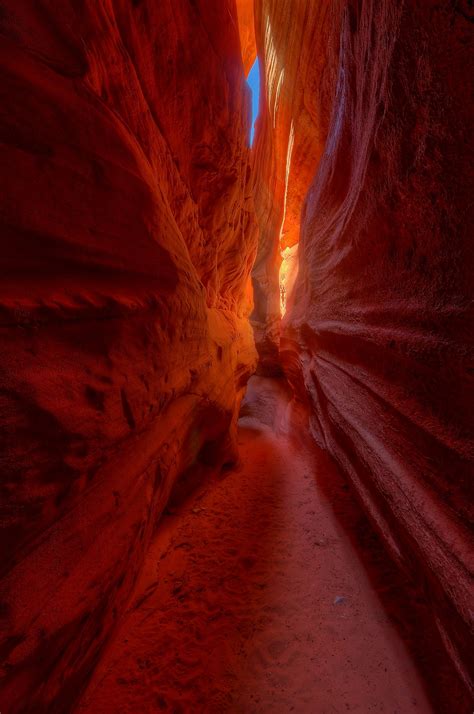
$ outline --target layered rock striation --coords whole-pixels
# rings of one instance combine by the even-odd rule
[[[251,193],[248,141],[249,103],[245,88],[235,5],[232,0],[162,0],[107,0],[77,4],[3,0],[0,13],[1,115],[0,217],[2,232],[0,307],[2,460],[1,512],[3,657],[1,690],[2,711],[69,712],[125,604],[152,533],[178,478],[202,464],[218,465],[234,458],[234,431],[239,402],[256,357],[248,316],[251,306],[249,275],[256,251],[256,227]]]
[[[313,436],[341,466],[390,554],[419,586],[466,691],[472,691],[472,539],[473,199],[472,83],[473,19],[467,2],[330,0],[104,0],[86,3],[3,0],[0,10],[1,109],[0,220],[2,224],[0,319],[2,618],[2,711],[70,711],[124,608],[164,505],[208,466],[216,468],[235,457],[235,421],[245,384],[257,361],[248,318],[251,310],[262,374],[285,373],[298,399],[306,404]],[[249,104],[243,79],[258,51],[262,69],[262,96],[253,157],[249,159]]]
[[[338,40],[333,28],[339,17],[333,2],[302,0],[283,2],[279,0],[255,0],[255,23],[257,48],[261,66],[261,97],[253,160],[255,205],[259,228],[259,248],[252,274],[255,304],[252,319],[259,356],[259,372],[266,374],[280,373],[279,347],[280,337],[280,317],[291,301],[292,288],[296,274],[301,210],[325,143],[335,85],[336,66],[332,59],[338,50]]]
[[[299,248],[299,268],[292,305],[283,320],[280,356],[296,394],[308,404],[314,438],[331,453],[345,472],[393,558],[414,577],[430,605],[445,646],[468,691],[472,693],[473,593],[472,485],[474,449],[472,437],[473,369],[473,170],[474,166],[472,76],[466,69],[472,61],[474,34],[464,3],[366,1],[335,3],[332,10],[334,37],[330,38],[329,75],[335,77],[330,125],[318,169],[304,205]],[[322,25],[314,29],[315,54],[328,37]]]

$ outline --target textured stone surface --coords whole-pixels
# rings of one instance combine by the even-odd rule
[[[169,497],[179,501],[199,474],[234,458],[235,415],[256,356],[247,319],[252,303],[249,276],[256,250],[255,206],[261,238],[253,275],[256,329],[263,372],[284,370],[309,416],[313,436],[341,465],[385,546],[417,584],[466,686],[456,691],[435,676],[456,710],[464,711],[465,691],[472,687],[472,467],[473,271],[472,12],[467,1],[410,3],[391,0],[255,0],[256,42],[264,68],[263,94],[252,169],[248,153],[249,105],[243,77],[254,56],[251,0],[63,0],[2,0],[0,7],[0,218],[2,230],[0,302],[1,436],[2,652],[1,711],[68,712],[100,657],[103,644],[124,609],[157,521]],[[279,273],[288,281],[281,341]]]
[[[69,712],[130,592],[151,534],[177,477],[200,461],[217,464],[232,458],[235,416],[246,380],[254,368],[255,352],[249,324],[249,273],[255,254],[256,232],[249,181],[248,129],[249,111],[234,4],[231,0],[91,1],[83,3],[3,0],[0,17],[0,134],[1,138],[0,207],[2,230],[0,311],[1,333],[2,510],[1,514],[3,659],[1,694],[1,711]]]
[[[294,305],[283,322],[282,359],[295,391],[311,408],[314,438],[330,451],[349,477],[387,547],[400,564],[414,575],[431,605],[447,649],[472,692],[473,602],[472,480],[473,474],[472,408],[473,328],[473,127],[472,76],[467,68],[473,60],[473,25],[466,17],[466,3],[366,1],[344,3],[337,35],[339,58],[334,42],[331,63],[337,70],[337,89],[326,146],[305,204]],[[315,44],[327,40],[322,31],[315,36]]]
[[[255,34],[254,11],[254,0],[236,0],[236,4],[239,32],[241,47],[242,59],[246,76],[248,74],[255,60],[257,52]]]
[[[304,199],[315,172],[325,141],[335,84],[336,66],[330,61],[338,47],[338,39],[333,29],[340,15],[332,1],[294,0],[290,3],[279,0],[255,0],[255,19],[257,43],[262,68],[261,109],[256,131],[254,165],[255,204],[260,232],[258,256],[252,273],[255,295],[255,307],[252,317],[260,359],[260,371],[271,374],[280,371],[278,351],[280,332],[280,251],[291,248],[293,253],[299,241],[300,215]],[[290,267],[283,265],[283,271]]]

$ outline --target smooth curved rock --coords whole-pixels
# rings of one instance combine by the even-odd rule
[[[1,133],[0,208],[2,231],[0,313],[1,322],[2,482],[2,578],[3,648],[2,711],[69,712],[125,604],[151,535],[178,476],[201,460],[217,464],[233,459],[235,420],[245,383],[255,366],[255,350],[247,317],[250,309],[249,272],[255,256],[256,230],[251,194],[248,146],[249,114],[234,1],[111,0],[78,4],[4,1],[1,10]]]
[[[236,0],[236,4],[239,32],[241,47],[242,59],[244,66],[245,74],[248,74],[255,60],[257,52],[255,32],[254,11],[254,0]]]
[[[283,322],[282,361],[296,392],[311,408],[313,434],[343,468],[393,557],[414,576],[430,603],[448,653],[454,660],[468,690],[472,693],[473,597],[472,485],[474,452],[472,439],[473,292],[473,127],[472,76],[466,69],[473,60],[473,29],[460,4],[372,2],[345,2],[337,37],[341,50],[329,60],[337,70],[337,89],[327,143],[305,205],[294,304]],[[319,32],[314,42],[324,41]]]
[[[197,474],[235,458],[235,423],[242,393],[257,360],[248,319],[252,306],[250,274],[256,253],[257,222],[261,236],[253,274],[255,326],[262,373],[286,373],[297,398],[306,404],[314,437],[342,467],[387,549],[419,586],[464,684],[451,697],[458,710],[472,689],[472,532],[473,198],[472,12],[466,2],[364,0],[255,0],[255,41],[263,67],[261,108],[252,160],[248,151],[249,103],[244,78],[255,53],[251,0],[112,0],[51,3],[40,0],[3,0],[0,15],[1,114],[0,215],[2,230],[0,305],[1,426],[2,657],[1,707],[10,713],[70,711],[125,607],[155,527],[168,500],[183,497]]]
[[[255,0],[256,37],[262,72],[260,113],[256,129],[254,165],[254,183],[255,205],[260,232],[257,259],[252,272],[255,306],[252,318],[260,360],[259,371],[268,374],[281,373],[279,355],[280,317],[291,297],[291,284],[284,277],[291,267],[290,263],[283,265],[280,282],[280,265],[291,248],[292,258],[299,239],[301,210],[325,143],[335,82],[335,65],[330,62],[336,42],[332,29],[340,16],[332,1],[316,2],[309,0],[282,2],[278,0]]]

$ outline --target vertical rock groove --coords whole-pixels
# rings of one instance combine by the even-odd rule
[[[308,404],[313,416],[313,434],[318,443],[328,449],[353,483],[355,490],[393,556],[423,587],[447,649],[468,687],[472,692],[472,485],[473,463],[472,419],[473,249],[473,138],[472,79],[465,70],[473,51],[472,24],[457,16],[450,4],[374,2],[331,3],[330,20],[315,19],[312,25],[314,47],[326,46],[325,76],[333,83],[333,91],[319,96],[331,117],[317,171],[304,204],[294,300],[282,323],[280,356],[295,393]],[[285,79],[292,87],[297,79],[285,71]],[[293,113],[293,103],[288,99],[287,114]],[[295,147],[301,141],[295,128]],[[273,247],[280,240],[273,231]]]

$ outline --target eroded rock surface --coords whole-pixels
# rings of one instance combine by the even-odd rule
[[[390,0],[173,0],[3,1],[0,6],[1,110],[0,218],[2,225],[0,308],[2,439],[2,711],[68,712],[100,658],[104,642],[124,610],[161,512],[171,497],[179,500],[205,467],[229,463],[235,456],[235,414],[257,359],[248,317],[253,305],[249,277],[255,259],[257,224],[261,235],[253,277],[255,305],[252,316],[263,374],[285,373],[309,416],[312,434],[346,473],[381,539],[429,606],[462,683],[451,699],[460,710],[472,688],[472,409],[473,187],[472,14],[467,2],[394,2]],[[261,109],[252,164],[249,158],[249,102],[243,79],[258,49],[263,71]]]
[[[0,311],[1,315],[2,477],[2,609],[4,628],[2,711],[68,712],[98,657],[102,645],[122,609],[141,565],[146,546],[177,477],[200,461],[216,464],[233,459],[235,418],[245,384],[255,365],[255,349],[247,317],[250,308],[249,273],[255,254],[256,231],[250,187],[248,139],[249,110],[234,3],[229,0],[104,1],[47,3],[3,0],[0,13],[1,170],[0,207],[2,231]]]
[[[337,65],[333,62],[338,50],[338,39],[334,27],[340,20],[339,4],[328,1],[295,0],[291,2],[276,0],[255,0],[256,39],[262,71],[260,112],[256,130],[254,164],[254,182],[255,204],[259,227],[259,249],[252,275],[255,294],[255,307],[251,317],[260,358],[258,371],[268,374],[281,373],[279,356],[280,328],[280,313],[291,300],[292,284],[295,275],[292,269],[300,234],[300,215],[305,197],[317,167],[325,142],[334,92]],[[280,286],[280,274],[284,275]]]
[[[284,320],[281,353],[285,369],[299,397],[307,402],[312,414],[312,429],[317,442],[329,450],[351,480],[360,499],[394,558],[415,577],[430,603],[448,653],[455,662],[467,688],[472,692],[473,576],[472,508],[473,444],[472,438],[473,290],[473,126],[472,75],[465,68],[472,62],[474,33],[463,3],[397,3],[382,0],[344,3],[337,34],[340,50],[330,60],[337,69],[336,92],[326,146],[304,208],[294,302]],[[313,40],[317,44],[326,39],[318,32]]]

